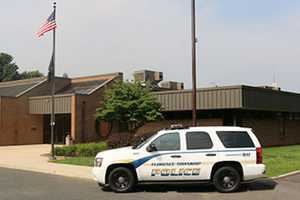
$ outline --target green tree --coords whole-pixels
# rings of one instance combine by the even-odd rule
[[[139,83],[120,82],[115,84],[112,88],[107,90],[105,94],[104,100],[104,104],[101,108],[97,109],[97,121],[102,120],[110,122],[117,121],[119,122],[122,128],[128,130],[137,128],[141,126],[146,122],[156,121],[163,118],[161,111],[161,105],[157,101],[155,97],[148,88],[144,87]],[[131,123],[134,123],[134,127],[130,129]]]
[[[5,81],[15,80],[19,79],[18,66],[13,62],[13,58],[11,55],[4,53],[0,53],[0,82]]]
[[[25,71],[20,74],[20,79],[28,79],[33,78],[40,77],[44,76],[42,73],[37,70],[32,70],[34,71]]]
[[[23,79],[28,79],[32,78],[39,77],[43,76],[43,74],[37,70],[29,71],[25,71],[20,74],[19,71],[18,73],[19,67],[13,62],[14,58],[10,55],[5,53],[0,53],[0,82],[7,81]]]

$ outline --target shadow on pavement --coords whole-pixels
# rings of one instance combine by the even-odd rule
[[[272,179],[268,178],[261,180],[259,180],[259,181],[247,184],[245,185],[248,185],[247,190],[251,191],[268,190],[274,190],[278,184],[277,182]]]
[[[169,192],[190,193],[209,193],[216,192],[216,191],[213,185],[209,184],[190,184],[186,183],[188,184],[177,184],[163,185],[157,184],[149,185],[151,184],[142,185],[138,185],[133,193],[138,192],[156,192],[158,193]],[[267,190],[274,190],[276,187],[278,183],[271,179],[265,179],[254,182],[241,184],[241,187],[238,192],[256,191]],[[103,191],[107,191],[109,190],[105,190]]]

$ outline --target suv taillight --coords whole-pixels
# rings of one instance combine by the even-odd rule
[[[258,147],[260,148],[256,148],[256,163],[258,164],[262,164],[263,160],[262,147]]]

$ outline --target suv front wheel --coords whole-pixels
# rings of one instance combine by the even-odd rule
[[[134,186],[135,184],[135,178],[131,170],[125,167],[117,167],[110,172],[108,178],[108,184],[110,188],[111,189],[116,192],[121,193],[130,192]]]
[[[220,192],[225,193],[234,192],[238,190],[240,186],[241,178],[241,177],[238,171],[233,167],[229,166],[219,168],[214,174],[213,177],[213,183],[216,189]]]

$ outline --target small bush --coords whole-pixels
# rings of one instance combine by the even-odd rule
[[[58,156],[64,156],[66,153],[66,148],[60,147],[55,147],[55,155]]]
[[[77,149],[76,146],[68,146],[66,147],[64,148],[63,146],[62,148],[66,149],[65,150],[65,156],[75,156],[76,150]]]
[[[90,156],[94,156],[99,152],[107,149],[107,144],[102,142],[103,143],[96,143],[82,144],[78,144],[77,147],[76,154],[77,152],[78,156],[88,157]]]
[[[55,150],[55,155],[60,156],[67,156],[71,157],[75,156],[86,157],[94,157],[99,152],[107,149],[108,148],[106,142],[99,142],[101,143],[96,143],[78,144],[70,146],[56,147]]]

